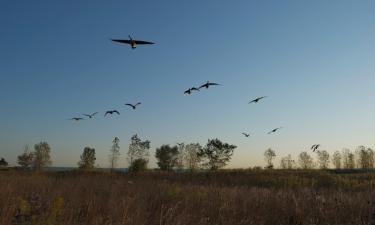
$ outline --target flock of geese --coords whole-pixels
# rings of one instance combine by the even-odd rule
[[[129,39],[110,39],[114,42],[116,42],[124,44],[128,44],[130,45],[132,49],[136,49],[137,45],[148,45],[155,44],[152,42],[133,39],[130,35],[128,35]],[[207,82],[203,84],[198,87],[191,87],[184,91],[184,94],[189,95],[191,95],[194,91],[199,92],[203,87],[203,89],[207,89],[212,86],[216,86],[220,85],[220,84],[208,81]],[[108,110],[104,113],[104,117],[115,114],[120,115],[120,112],[117,110]],[[125,105],[131,107],[134,111],[137,107],[137,106],[141,105],[141,102],[138,102],[135,104],[126,103]],[[249,104],[253,103],[257,103],[261,100],[267,97],[268,96],[262,96],[254,99],[249,102]],[[88,119],[91,119],[95,117],[98,113],[99,112],[94,112],[96,113],[88,114],[81,114],[84,116]],[[282,129],[282,127],[278,127],[268,132],[267,134],[271,134],[277,132],[278,130]],[[86,119],[83,117],[74,117],[69,120],[72,120],[77,121],[84,120]],[[315,151],[321,146],[318,144],[313,144],[315,145],[311,146],[311,150]],[[246,138],[250,137],[250,133],[246,133],[244,132],[242,133]]]

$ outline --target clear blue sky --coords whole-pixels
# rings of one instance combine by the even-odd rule
[[[298,153],[308,149],[312,144],[319,143],[328,151],[340,150],[344,147],[354,148],[360,144],[375,148],[375,103],[375,1],[326,1],[197,1],[0,1],[0,156],[14,164],[24,145],[32,145],[42,140],[51,143],[54,166],[75,166],[84,147],[89,146],[96,148],[98,161],[101,166],[108,166],[107,156],[113,137],[119,136],[122,155],[120,167],[127,166],[125,156],[131,135],[138,133],[141,138],[152,140],[151,156],[161,144],[199,142],[204,145],[208,138],[218,138],[238,146],[229,167],[245,167],[263,164],[263,151],[269,147],[273,148],[279,156]],[[109,38],[127,38],[128,33],[139,39],[157,42],[152,46],[139,46],[135,51],[124,45],[110,42]],[[203,83],[208,80],[224,85],[189,96],[182,95],[186,88]],[[75,123],[67,118],[97,111],[102,112],[96,119]],[[103,118],[103,112],[108,109],[119,109],[122,115],[112,118]],[[144,103],[135,111],[130,110],[122,104],[137,101]],[[257,104],[247,105],[248,100],[263,95],[270,96]],[[285,128],[270,136],[265,133],[279,125]],[[244,138],[240,132],[252,132],[252,138]]]

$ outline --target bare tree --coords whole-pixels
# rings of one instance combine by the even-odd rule
[[[319,151],[321,150],[317,151],[318,160],[319,168],[322,169],[327,169],[329,165],[329,153],[325,150],[323,150]]]
[[[186,152],[185,153],[186,147],[185,149],[186,145],[183,143],[177,143],[178,151],[177,159],[176,163],[176,167],[179,169],[183,169],[184,167],[184,160]]]
[[[276,156],[275,151],[270,148],[269,148],[264,152],[264,156],[266,163],[266,168],[272,169],[274,166],[272,160],[273,162],[273,160]]]
[[[34,155],[29,149],[29,147],[27,144],[24,148],[24,152],[16,158],[18,159],[17,162],[23,169],[28,169],[32,167]]]
[[[341,155],[339,151],[335,151],[333,155],[332,156],[332,162],[334,166],[336,169],[340,169],[341,167]]]
[[[295,161],[293,160],[291,155],[289,153],[288,156],[286,156],[282,158],[281,157],[280,164],[280,168],[283,169],[293,169],[295,165]]]
[[[201,161],[201,159],[198,154],[201,150],[202,148],[200,144],[198,143],[190,143],[192,144],[187,144],[185,147],[185,155],[184,160],[187,168],[193,171],[199,168],[199,165]]]
[[[51,165],[52,163],[50,155],[51,149],[48,143],[46,142],[41,142],[39,143],[34,145],[34,151],[33,156],[34,154],[33,161],[33,166],[36,171],[41,170],[45,167]]]
[[[313,160],[311,156],[306,152],[301,152],[298,157],[298,162],[301,168],[304,169],[312,169],[314,167],[313,162]]]
[[[350,149],[345,148],[342,150],[343,168],[348,169],[354,169],[355,167],[355,159],[354,155],[351,151]]]
[[[131,143],[129,144],[129,148],[127,153],[128,157],[129,164],[132,165],[133,162],[138,159],[144,159],[148,163],[150,144],[150,140],[142,141],[136,134],[131,137]],[[139,163],[141,162],[141,161],[136,162]],[[144,163],[144,161],[142,161],[142,163]]]
[[[120,150],[119,141],[120,141],[118,137],[115,137],[113,141],[113,144],[110,150],[109,158],[110,166],[111,171],[113,171],[115,167],[116,168],[118,160],[120,156]]]
[[[357,156],[357,164],[358,168],[365,169],[370,169],[374,167],[374,152],[371,148],[367,148],[364,146],[358,146],[355,152]]]

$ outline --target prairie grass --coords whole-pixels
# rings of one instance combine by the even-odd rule
[[[375,224],[375,173],[359,173],[355,174],[296,170],[291,171],[273,170],[266,171],[244,170],[225,170],[213,173],[166,173],[151,171],[134,175],[99,172],[83,173],[84,172],[44,173],[37,174],[28,172],[8,171],[0,172],[0,225],[23,224],[28,225],[149,225],[220,224],[224,225],[257,224],[271,225],[316,224],[347,224],[354,225]]]

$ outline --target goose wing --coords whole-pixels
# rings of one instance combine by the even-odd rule
[[[116,39],[110,39],[114,42],[124,43],[127,44],[131,44],[131,40]]]
[[[155,44],[152,42],[138,40],[134,40],[136,44]]]

